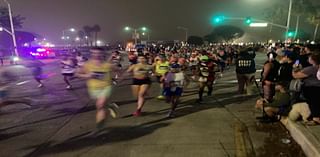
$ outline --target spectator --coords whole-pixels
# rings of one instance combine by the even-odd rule
[[[286,83],[286,87],[288,87],[291,80],[293,79],[292,74],[294,62],[296,58],[294,54],[295,53],[289,52],[291,51],[286,51],[280,61],[280,66],[278,71],[278,75],[275,81],[282,82]]]
[[[285,88],[286,84],[282,82],[277,82],[276,87],[276,93],[272,100],[270,101],[266,101],[262,99],[259,99],[256,104],[256,108],[263,110],[266,113],[267,119],[272,120],[276,119],[275,118],[279,119],[275,116],[279,115],[277,114],[284,115],[290,111],[290,96]]]
[[[315,125],[320,124],[320,101],[319,97],[320,85],[320,80],[317,79],[317,73],[319,68],[320,58],[320,54],[311,54],[309,58],[309,62],[312,66],[307,67],[302,70],[297,72],[293,72],[293,77],[297,79],[303,79],[304,84],[302,88],[302,92],[304,96],[305,97],[311,111],[311,114],[312,120],[307,123],[309,125]]]
[[[311,113],[309,107],[307,103],[303,102],[301,103],[297,103],[293,105],[291,111],[289,113],[288,118],[293,121],[297,121],[299,118],[303,118],[301,119],[305,122],[309,121],[308,120],[308,116],[309,117]]]
[[[276,77],[278,76],[279,62],[275,60],[275,59],[277,55],[275,52],[270,52],[266,55],[268,56],[268,60],[265,63],[263,69],[261,79],[262,77],[262,82],[264,97],[266,100],[271,101],[273,96],[274,96],[275,90],[275,85]]]
[[[300,51],[299,58],[300,63],[303,68],[310,66],[312,65],[308,62],[308,59],[311,53],[310,49],[307,47],[306,47]]]

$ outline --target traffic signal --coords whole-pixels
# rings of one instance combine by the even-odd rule
[[[244,22],[246,23],[244,24],[250,25],[252,22],[252,18],[250,17],[246,17]]]
[[[224,16],[215,16],[213,20],[213,23],[218,24],[223,22],[224,20]]]
[[[287,33],[288,38],[289,37],[294,37],[295,33],[296,32],[291,32],[293,31]]]

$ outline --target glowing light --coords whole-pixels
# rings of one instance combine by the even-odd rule
[[[38,52],[45,52],[47,50],[43,48],[39,48],[35,50]]]
[[[250,27],[267,27],[268,25],[268,23],[252,23],[251,22]]]
[[[14,56],[13,61],[16,61],[14,62],[21,60],[17,57],[15,57]]]

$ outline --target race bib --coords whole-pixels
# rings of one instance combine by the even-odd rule
[[[106,79],[105,78],[106,73],[104,72],[93,72],[92,78],[93,77],[95,79],[102,80]]]

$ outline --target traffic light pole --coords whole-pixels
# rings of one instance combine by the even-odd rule
[[[12,13],[11,7],[10,3],[6,0],[3,1],[8,5],[9,16],[11,28],[11,33],[14,49],[14,50],[16,57],[20,57],[19,56],[17,48],[17,44],[16,40],[14,27]]]

